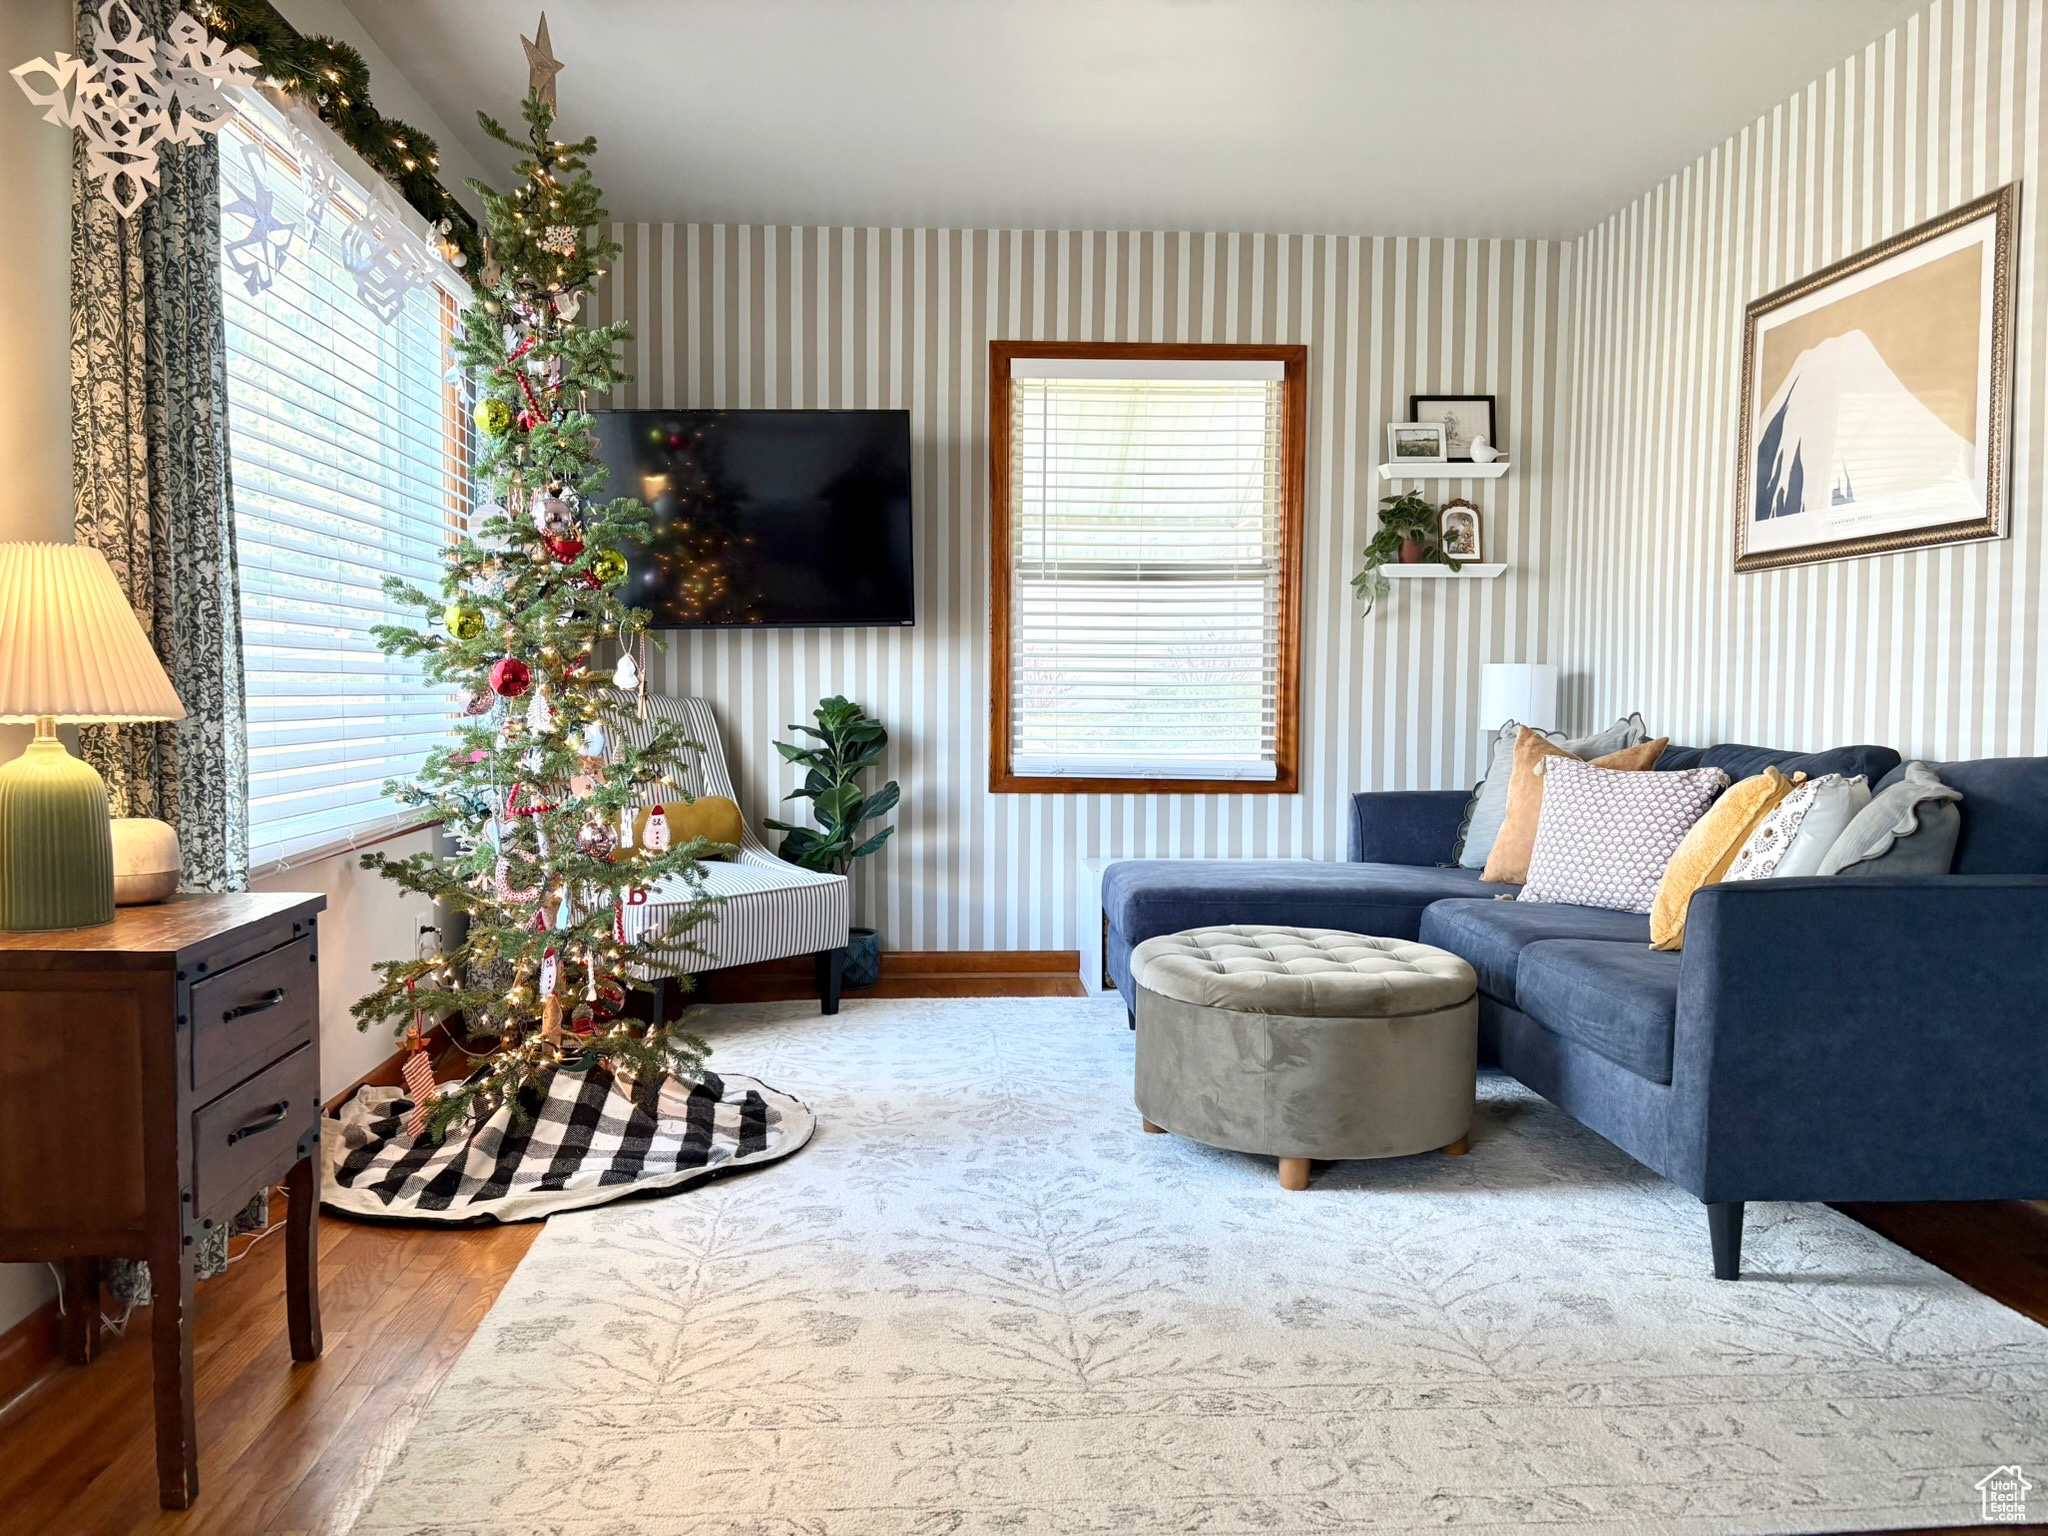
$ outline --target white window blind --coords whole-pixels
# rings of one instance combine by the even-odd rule
[[[395,608],[381,589],[384,576],[397,575],[434,588],[445,543],[468,507],[470,453],[464,390],[450,379],[447,346],[459,313],[456,287],[416,290],[389,324],[369,312],[343,262],[342,241],[367,206],[359,187],[342,185],[315,220],[289,150],[258,111],[247,110],[220,133],[222,202],[250,196],[259,177],[293,236],[274,284],[257,294],[224,266],[230,440],[239,559],[248,728],[251,862],[259,870],[332,852],[398,829],[417,816],[383,797],[385,780],[410,775],[449,724],[451,699],[428,685],[417,664],[383,655],[370,632],[378,622],[418,623],[417,614]]]
[[[1280,363],[1016,359],[1011,368],[1010,508],[1010,770],[1017,777],[1273,780],[1276,776],[1280,653],[1283,383]]]

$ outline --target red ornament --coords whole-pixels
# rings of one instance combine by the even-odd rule
[[[554,558],[566,564],[575,560],[582,552],[585,546],[582,541],[571,537],[559,537],[546,540],[547,547]]]
[[[489,674],[490,686],[496,694],[509,698],[519,697],[527,692],[531,681],[531,675],[527,664],[515,657],[506,656],[494,663]]]

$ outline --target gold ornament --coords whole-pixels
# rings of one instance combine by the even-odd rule
[[[593,575],[602,583],[608,585],[624,577],[627,572],[627,562],[624,556],[614,550],[606,549],[598,552],[593,559],[590,568]]]
[[[477,608],[455,602],[444,610],[444,626],[452,637],[459,641],[474,640],[483,634],[485,626],[484,616]]]
[[[516,420],[512,407],[505,401],[495,397],[486,397],[477,404],[474,415],[477,427],[487,436],[500,437],[510,432]]]

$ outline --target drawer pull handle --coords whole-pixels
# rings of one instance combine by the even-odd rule
[[[288,999],[287,988],[279,987],[272,989],[257,1000],[225,1011],[222,1015],[223,1022],[228,1022],[243,1016],[267,1010],[280,1005]]]
[[[239,1128],[227,1136],[227,1145],[232,1146],[246,1138],[271,1129],[284,1121],[290,1106],[288,1100],[279,1100],[259,1118]]]

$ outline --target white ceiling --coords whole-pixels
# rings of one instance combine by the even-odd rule
[[[1921,7],[1913,0],[552,0],[548,7],[566,131],[599,135],[597,174],[615,216],[630,219],[896,225],[1064,227],[1575,237]],[[532,31],[538,0],[345,0],[382,48],[487,164],[504,164],[473,127],[476,107],[515,119],[527,72],[518,33]]]

